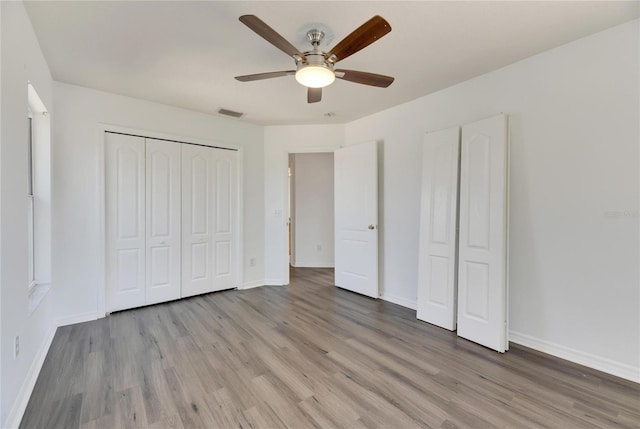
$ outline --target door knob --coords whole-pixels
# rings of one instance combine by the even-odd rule
[[[375,229],[375,225],[371,224],[368,226],[369,231],[370,230],[374,230]]]

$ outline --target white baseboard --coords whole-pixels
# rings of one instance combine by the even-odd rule
[[[242,284],[238,289],[243,290],[264,286],[266,281],[262,280],[257,280],[255,281],[247,282]]]
[[[53,326],[43,340],[40,347],[37,352],[27,373],[23,383],[14,401],[13,405],[2,428],[18,428],[21,422],[23,416],[36,383],[38,377],[56,332],[57,327]]]
[[[64,317],[57,320],[57,326],[60,327],[73,324],[85,322],[95,320],[98,318],[96,312],[86,312],[88,313],[83,313],[75,315]]]
[[[582,365],[628,380],[638,383],[640,383],[640,367],[636,367],[618,362],[613,360],[577,350],[558,344],[543,340],[521,333],[509,331],[509,341],[518,344]]]
[[[268,286],[285,286],[282,280],[283,279],[265,279],[263,285]]]
[[[383,293],[380,297],[383,300],[402,306],[413,310],[417,310],[417,302],[415,301],[409,300],[405,298],[395,296]]]

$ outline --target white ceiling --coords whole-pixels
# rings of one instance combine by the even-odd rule
[[[25,5],[55,80],[213,114],[221,108],[245,112],[244,120],[260,124],[344,123],[439,90],[546,50],[639,17],[639,2],[595,1],[575,2],[458,2],[288,1],[282,2],[260,1],[146,1],[138,2],[54,1],[30,2]],[[246,83],[237,82],[233,76],[263,72],[295,69],[293,60],[258,36],[237,20],[243,14],[257,15],[302,51],[309,50],[304,35],[311,23],[321,23],[333,35],[332,46],[373,15],[380,14],[392,25],[392,33],[340,63],[339,67],[395,76],[396,80],[387,90],[338,80],[325,90],[321,103],[306,104],[306,91],[292,76]]]

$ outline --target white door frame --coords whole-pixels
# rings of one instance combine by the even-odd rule
[[[243,283],[243,227],[243,180],[243,150],[242,146],[216,141],[182,136],[109,124],[99,123],[97,127],[97,141],[98,145],[96,170],[97,178],[97,209],[96,213],[97,225],[97,311],[96,318],[102,318],[106,316],[106,230],[105,226],[106,218],[106,195],[105,188],[106,184],[105,151],[106,146],[105,139],[105,132],[112,132],[133,135],[155,139],[162,139],[219,148],[237,150],[238,154],[238,164],[237,169],[238,191],[237,211],[239,216],[238,223],[238,232],[236,240],[236,270],[238,274],[237,283],[240,287]]]
[[[304,153],[331,153],[345,145],[334,145],[307,147],[303,147],[289,146],[284,148],[281,155],[280,170],[283,174],[281,180],[281,187],[283,199],[282,219],[283,221],[280,229],[281,233],[279,239],[280,245],[277,247],[281,249],[278,265],[281,267],[281,277],[282,281],[281,285],[289,285],[290,281],[289,271],[288,234],[287,215],[290,202],[288,196],[289,189],[288,170],[288,162],[289,154]]]

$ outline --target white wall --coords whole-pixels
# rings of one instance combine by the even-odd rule
[[[0,258],[1,276],[0,347],[1,377],[0,427],[14,422],[7,420],[20,414],[19,408],[24,405],[25,395],[21,395],[35,379],[28,376],[38,372],[30,368],[41,361],[42,353],[48,346],[55,324],[53,301],[56,291],[52,288],[32,314],[29,315],[27,235],[27,143],[28,139],[27,112],[27,82],[31,81],[54,119],[52,79],[29,20],[21,2],[0,2],[1,17],[0,32],[2,73],[0,77],[1,106],[0,145],[1,154],[0,161],[0,216],[2,220],[0,228]],[[20,335],[20,354],[17,359],[13,359],[13,340],[16,335]]]
[[[417,292],[418,242],[421,164],[421,143],[425,132],[474,121],[503,111],[511,117],[511,156],[510,319],[512,340],[640,381],[640,308],[638,260],[639,208],[639,137],[638,24],[637,20],[549,51],[444,90],[346,125],[346,143],[351,144],[367,140],[384,140],[383,218],[381,266],[384,295],[415,303]]]
[[[293,246],[294,266],[299,267],[334,267],[334,166],[333,153],[295,153],[295,170],[292,178],[295,183],[292,190],[295,207],[293,222],[295,246]]]
[[[98,216],[99,187],[97,169],[100,133],[98,124],[102,123],[177,136],[242,146],[243,170],[242,182],[244,214],[243,224],[244,284],[250,286],[264,284],[264,235],[263,134],[262,127],[231,119],[213,116],[117,95],[55,82],[56,111],[53,158],[54,192],[53,283],[60,292],[58,308],[66,323],[89,319],[96,316],[98,288],[101,283],[99,276],[99,233],[101,225]],[[256,266],[250,266],[249,258],[256,258]]]
[[[265,174],[264,178],[265,196],[265,278],[266,284],[281,285],[289,283],[289,273],[287,260],[288,244],[286,219],[287,207],[287,162],[289,153],[322,152],[332,152],[344,144],[344,125],[308,125],[304,126],[268,126],[264,128],[265,157]]]

